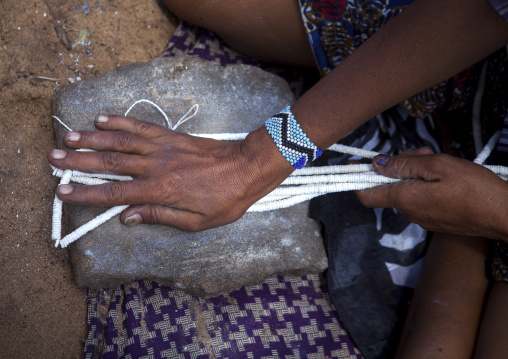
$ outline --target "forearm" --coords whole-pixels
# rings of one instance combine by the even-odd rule
[[[376,33],[292,106],[292,112],[306,134],[319,148],[326,148],[375,115],[452,76],[497,50],[508,42],[508,26],[486,0],[417,0]]]

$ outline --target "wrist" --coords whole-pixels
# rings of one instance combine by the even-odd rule
[[[312,142],[302,130],[301,126],[296,120],[289,105],[277,114],[268,119],[265,123],[265,127],[280,152],[293,167],[299,169],[303,168],[309,161],[313,161],[319,157],[323,152]]]
[[[246,172],[245,174],[251,184],[252,192],[248,195],[254,196],[256,200],[271,192],[275,188],[295,170],[279,151],[272,138],[264,126],[249,134],[240,144],[240,152],[244,158],[245,164],[244,168]]]

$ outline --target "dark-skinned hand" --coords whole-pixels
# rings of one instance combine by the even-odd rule
[[[251,133],[244,141],[224,142],[190,136],[153,124],[121,116],[100,116],[96,122],[96,127],[102,131],[85,131],[69,132],[64,139],[65,144],[72,149],[87,148],[98,152],[82,152],[70,150],[52,150],[47,158],[56,168],[71,169],[89,173],[106,173],[132,176],[133,180],[92,186],[72,185],[60,185],[56,193],[61,200],[76,204],[98,206],[132,205],[121,215],[121,222],[128,225],[143,223],[167,225],[190,231],[198,231],[227,224],[239,219],[253,203],[268,193],[287,177],[293,169],[278,152],[266,130],[262,128]]]
[[[399,182],[380,186],[357,192],[357,196],[363,205],[373,208],[395,208],[406,215],[411,221],[420,225],[427,230],[471,236],[482,236],[491,238],[508,240],[508,184],[488,169],[469,161],[442,154],[435,154],[428,148],[407,150],[399,155],[391,157],[384,155],[377,156],[372,162],[375,170],[385,176],[404,179]]]

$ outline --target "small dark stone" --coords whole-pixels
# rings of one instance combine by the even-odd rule
[[[307,216],[308,202],[290,208],[262,213],[248,213],[233,224],[197,233],[184,232],[170,227],[150,225],[123,226],[117,216],[71,245],[72,260],[77,285],[95,288],[109,287],[137,279],[148,278],[201,297],[209,297],[229,292],[243,285],[258,284],[274,274],[297,275],[321,272],[328,266],[318,224]],[[193,133],[248,132],[261,126],[266,119],[294,101],[293,96],[286,82],[279,77],[252,66],[238,65],[222,67],[195,57],[158,58],[146,63],[140,63],[118,68],[114,72],[63,88],[54,96],[54,114],[75,130],[94,130],[93,120],[100,114],[123,114],[136,100],[147,99],[156,103],[167,113],[174,123],[196,102],[200,107],[199,114],[177,130]],[[66,228],[74,229],[103,212],[103,208],[64,205]],[[139,104],[128,116],[164,125],[163,117],[151,105]],[[54,122],[58,148],[63,148],[62,138],[67,131]]]

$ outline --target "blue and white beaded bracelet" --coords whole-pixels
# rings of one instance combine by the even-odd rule
[[[290,106],[288,106],[265,122],[265,126],[282,155],[290,162],[293,167],[300,169],[304,167],[310,159],[312,161],[318,158],[323,152],[314,145],[303,131],[290,110]]]

